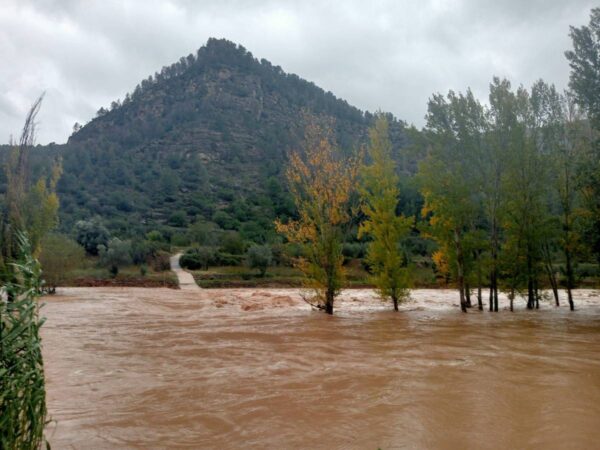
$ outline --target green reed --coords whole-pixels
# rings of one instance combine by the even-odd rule
[[[39,305],[38,301],[41,291],[41,271],[39,263],[31,254],[31,249],[28,241],[22,234],[19,238],[21,253],[19,260],[11,265],[13,274],[13,281],[0,288],[0,450],[39,449],[44,443],[44,428],[46,424],[46,398],[40,330],[44,320],[39,317]]]

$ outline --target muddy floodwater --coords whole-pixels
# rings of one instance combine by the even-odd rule
[[[592,449],[600,447],[600,293],[583,289],[575,294],[576,312],[543,302],[539,311],[526,311],[521,301],[516,312],[482,313],[474,310],[462,315],[453,291],[418,290],[398,314],[377,300],[370,290],[347,291],[337,304],[335,317],[311,311],[295,290],[181,290],[121,288],[71,288],[45,299],[43,336],[50,424],[46,432],[53,449],[259,448],[272,449],[301,448],[311,449],[486,448]]]

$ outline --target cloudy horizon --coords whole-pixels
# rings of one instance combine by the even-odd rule
[[[372,1],[368,10],[358,0],[337,5],[332,2],[240,1],[207,1],[200,5],[192,0],[142,1],[6,0],[0,12],[0,55],[5,63],[0,70],[0,143],[8,143],[10,135],[19,134],[26,111],[39,94],[46,93],[39,119],[38,143],[65,143],[75,122],[85,123],[93,118],[97,110],[129,92],[143,79],[204,45],[209,37],[224,38],[242,45],[258,59],[264,58],[334,94],[362,110],[383,110],[419,127],[423,126],[427,100],[432,93],[471,88],[477,97],[485,101],[492,76],[506,77],[515,85],[529,86],[540,77],[562,89],[568,86],[569,67],[563,51],[570,49],[569,25],[580,26],[588,23],[593,2],[585,1],[453,1],[435,0],[419,2]]]

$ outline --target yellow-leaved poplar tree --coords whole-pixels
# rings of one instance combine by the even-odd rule
[[[24,212],[25,224],[25,228],[28,233],[31,246],[34,256],[38,257],[40,253],[42,240],[46,234],[57,226],[58,222],[58,215],[59,201],[56,191],[56,185],[62,173],[62,166],[58,161],[52,169],[52,174],[48,179],[41,177],[30,189],[25,198],[25,208]]]
[[[277,231],[285,236],[289,242],[299,244],[302,248],[302,254],[295,262],[305,275],[306,285],[314,294],[313,299],[305,299],[312,305],[333,315],[334,300],[342,288],[344,277],[342,246],[352,218],[351,212],[359,167],[360,155],[344,156],[336,143],[330,123],[320,124],[313,118],[307,118],[303,150],[291,153],[286,175],[298,213],[298,219],[283,223],[277,219],[275,223]]]
[[[381,113],[369,133],[370,141],[368,148],[368,155],[371,161],[370,165],[363,166],[361,173],[360,193],[362,201],[361,208],[366,217],[359,229],[359,237],[368,236],[371,240],[368,245],[366,259],[373,274],[372,279],[382,299],[392,299],[394,310],[398,311],[398,304],[409,297],[410,273],[401,253],[400,246],[402,240],[409,234],[412,219],[396,213],[399,196],[399,178],[395,170],[395,164],[392,158],[392,145],[389,138],[388,121]]]

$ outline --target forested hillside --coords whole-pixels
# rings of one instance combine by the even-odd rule
[[[238,230],[247,241],[264,242],[274,236],[273,219],[293,214],[294,208],[286,193],[281,176],[288,152],[299,146],[303,128],[303,115],[308,114],[334,119],[337,138],[343,149],[350,150],[363,140],[374,117],[349,105],[335,96],[263,59],[259,61],[243,48],[225,40],[210,39],[206,46],[143,81],[122,101],[114,101],[109,109],[101,108],[96,117],[83,127],[76,125],[66,145],[36,147],[33,157],[44,158],[61,156],[64,170],[58,186],[60,201],[60,228],[69,234],[77,220],[100,216],[110,231],[122,237],[131,237],[157,230],[168,240],[175,236],[175,242],[186,243],[185,230],[195,222],[227,230]],[[404,123],[392,119],[392,131],[396,152],[407,145]],[[406,160],[403,168],[414,171],[416,163]]]

